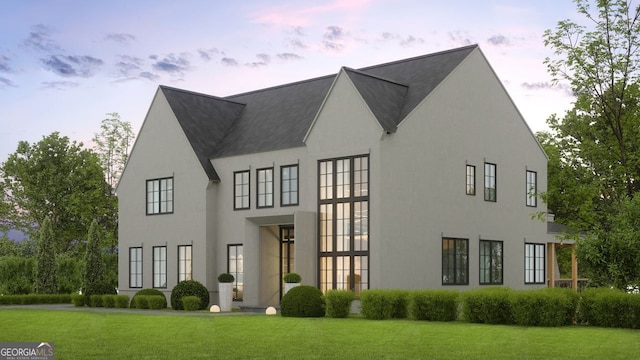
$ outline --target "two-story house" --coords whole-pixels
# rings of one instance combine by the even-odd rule
[[[119,201],[119,292],[131,295],[141,288],[157,288],[168,294],[180,280],[195,279],[206,285],[217,304],[217,275],[227,271],[236,276],[234,297],[245,306],[277,305],[282,295],[282,275],[293,270],[301,275],[305,284],[327,289],[351,289],[357,293],[367,288],[447,288],[460,290],[500,284],[518,289],[546,285],[547,225],[530,217],[547,208],[535,195],[546,190],[547,157],[478,46],[474,45],[360,69],[340,68],[337,74],[226,97],[218,97],[162,86],[158,87],[117,190]]]

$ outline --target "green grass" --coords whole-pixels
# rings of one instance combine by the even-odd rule
[[[416,359],[420,358],[437,359],[627,359],[640,353],[640,332],[636,330],[610,329],[582,326],[555,328],[533,328],[471,324],[462,322],[444,323],[403,320],[372,321],[359,318],[333,319],[327,318],[307,319],[257,315],[217,316],[210,315],[194,316],[147,314],[131,309],[131,313],[22,309],[0,309],[0,341],[5,342],[55,342],[55,360],[72,359]]]

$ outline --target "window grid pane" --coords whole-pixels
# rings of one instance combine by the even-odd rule
[[[298,205],[298,165],[292,165],[290,166],[283,166],[281,169],[281,205],[285,206],[290,205]]]
[[[526,171],[526,205],[532,207],[537,207],[537,173],[533,171]]]
[[[153,288],[167,288],[166,275],[166,247],[162,246],[163,247],[153,247]]]
[[[192,245],[185,245],[183,246],[178,246],[178,262],[179,266],[178,281],[192,280]]]
[[[496,176],[496,165],[489,163],[485,163],[485,177],[484,196],[484,200],[489,201],[495,202],[497,197]]]
[[[442,285],[468,285],[468,239],[452,239],[442,238]]]
[[[249,171],[234,172],[234,209],[250,209],[249,201],[250,203],[250,180]]]
[[[503,260],[502,249],[503,243],[500,241],[480,240],[480,284],[488,284],[499,285],[503,283]]]
[[[545,275],[545,244],[525,243],[525,284],[543,284],[546,282]]]
[[[130,273],[130,288],[142,288],[142,248],[140,247],[129,248],[130,266],[129,265]]]
[[[146,211],[148,215],[155,214],[173,213],[173,178],[162,178],[164,179],[147,180],[146,184],[147,194],[146,200],[147,202]]]
[[[474,195],[476,194],[475,185],[475,166],[471,165],[467,165],[466,168],[466,194],[469,195]]]
[[[233,245],[228,245],[228,273],[234,276],[233,291],[233,301],[243,301],[243,276],[244,272],[243,267],[243,245],[239,244],[235,244]]]

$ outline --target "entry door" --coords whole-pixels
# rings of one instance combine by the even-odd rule
[[[294,246],[294,238],[295,238],[293,225],[288,225],[286,226],[281,226],[280,229],[280,244],[281,242],[280,251],[280,298],[282,298],[283,290],[284,286],[284,282],[283,278],[285,274],[295,271],[294,266],[294,253],[295,255]]]

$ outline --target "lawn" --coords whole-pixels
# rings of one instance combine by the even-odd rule
[[[609,359],[626,359],[640,355],[640,331],[576,326],[557,328],[532,328],[470,324],[462,322],[446,323],[422,322],[407,320],[370,321],[359,318],[337,319],[324,318],[308,319],[258,315],[216,316],[207,314],[203,316],[161,315],[146,313],[140,310],[122,313],[31,309],[25,308],[0,308],[0,342],[55,342],[55,360],[74,359],[419,359]]]

